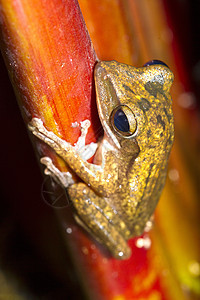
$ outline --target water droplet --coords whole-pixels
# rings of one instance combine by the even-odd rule
[[[87,247],[82,247],[82,252],[86,255],[88,255],[89,252]]]
[[[77,122],[75,122],[70,125],[72,126],[70,127],[75,128],[79,126],[79,123]]]
[[[91,246],[92,251],[93,250],[97,249],[96,248],[96,247],[93,243]]]
[[[179,96],[177,100],[180,107],[181,106],[183,108],[187,109],[191,109],[195,107],[196,106],[196,102],[195,95],[191,92],[187,92],[183,93]]]
[[[199,262],[198,262],[194,260],[190,262],[188,266],[189,271],[192,275],[196,277],[200,276],[200,266]]]
[[[97,258],[97,254],[95,253],[94,253],[91,255],[92,259],[96,259]]]
[[[150,219],[146,224],[144,231],[147,232],[148,232],[152,229],[153,225],[153,223]]]
[[[143,248],[148,249],[151,247],[151,241],[149,237],[147,236],[143,238],[138,238],[136,242],[136,246],[139,248]]]
[[[121,258],[124,254],[121,250],[118,254]]]
[[[108,259],[107,258],[103,258],[102,262],[105,264],[109,263],[108,262]]]
[[[169,179],[174,182],[176,182],[180,179],[178,170],[174,169],[170,169],[172,170],[169,170],[168,175]]]
[[[72,228],[68,227],[66,230],[67,233],[70,234],[72,233]]]

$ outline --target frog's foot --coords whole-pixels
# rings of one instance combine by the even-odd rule
[[[85,147],[85,144],[86,136],[88,132],[89,127],[91,126],[91,122],[90,121],[86,119],[87,120],[85,120],[79,124],[81,124],[81,133],[80,138],[79,136],[77,143],[76,141],[75,147],[77,150],[78,152],[81,148]]]
[[[46,175],[50,175],[56,182],[65,188],[67,188],[71,185],[74,184],[74,181],[70,172],[62,172],[57,168],[56,168],[51,159],[52,158],[46,157],[42,157],[40,160],[40,162],[46,166],[44,172]]]
[[[76,214],[75,218],[78,224],[83,228],[99,242],[105,246],[115,258],[120,259],[128,259],[131,254],[131,250],[128,245],[125,239],[123,234],[119,230],[119,224],[121,220],[119,218],[117,223],[113,224],[112,219],[113,217],[111,209],[112,208],[106,207],[106,213],[99,204],[103,203],[106,200],[97,196],[88,186],[83,183],[79,183],[73,185],[68,188],[68,193],[72,201],[75,208],[77,214]]]
[[[85,139],[89,128],[91,124],[89,120],[84,120],[86,121],[81,122],[81,136],[79,137],[77,142],[74,147],[71,144],[60,138],[52,132],[47,130],[44,126],[42,120],[38,118],[33,118],[29,124],[28,125],[29,130],[37,137],[41,140],[43,141],[56,151],[58,154],[62,156],[62,153],[70,149],[73,151],[71,152],[77,153],[80,157],[86,161],[87,160],[92,157],[95,153],[97,148],[97,144],[95,143],[90,143],[89,145],[85,145]]]
[[[97,143],[93,143],[93,142],[87,145],[85,145],[86,136],[88,132],[89,127],[91,126],[91,122],[87,119],[82,122],[81,123],[81,134],[76,143],[74,147],[76,151],[82,158],[82,159],[86,161],[92,157],[95,153],[97,149]]]
[[[62,149],[68,150],[71,146],[72,147],[69,143],[64,140],[60,138],[52,132],[47,130],[44,126],[42,120],[38,118],[33,118],[29,124],[28,125],[28,129],[37,137],[41,140],[43,141],[50,146],[59,154]]]

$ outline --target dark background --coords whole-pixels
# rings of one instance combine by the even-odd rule
[[[0,88],[1,92],[0,107],[1,116],[0,121],[1,142],[0,153],[1,160],[0,197],[0,268],[8,277],[10,282],[18,285],[20,291],[27,295],[24,299],[83,299],[82,290],[77,280],[77,274],[74,273],[74,269],[67,256],[66,249],[63,243],[53,210],[42,201],[41,188],[43,182],[25,126],[21,117],[19,109],[7,73],[2,57],[0,57]],[[191,89],[195,92],[197,101],[200,101],[200,28],[199,15],[200,9],[199,5],[200,1],[182,0],[166,0],[164,1],[168,14],[169,21],[173,24],[174,32],[180,47],[190,83]]]
[[[170,19],[175,36],[177,40],[183,56],[185,67],[188,73],[188,77],[191,85],[191,89],[195,92],[197,102],[200,103],[200,0],[194,0],[193,1],[187,0],[164,0],[164,4]]]

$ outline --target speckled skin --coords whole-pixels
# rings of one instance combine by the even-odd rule
[[[104,131],[104,136],[97,150],[94,160],[94,164],[89,163],[81,158],[73,146],[59,138],[51,132],[47,131],[40,120],[35,118],[29,123],[29,128],[34,134],[52,147],[84,182],[68,186],[68,192],[75,208],[77,222],[89,232],[100,242],[107,247],[114,257],[120,259],[127,259],[132,253],[126,241],[131,237],[140,235],[143,231],[146,223],[153,213],[164,185],[168,158],[174,138],[172,103],[169,92],[173,79],[173,74],[166,66],[158,65],[137,68],[113,61],[109,62],[98,62],[95,68],[95,80],[98,112]],[[131,131],[128,135],[116,129],[112,116],[118,105],[123,105],[123,110],[126,114],[129,121]],[[99,160],[102,165],[95,165]]]

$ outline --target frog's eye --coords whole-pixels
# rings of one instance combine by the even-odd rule
[[[145,67],[153,65],[161,65],[165,66],[169,68],[167,65],[167,63],[166,65],[163,61],[159,60],[152,60],[144,64],[144,68]]]
[[[120,135],[124,137],[128,137],[132,136],[135,132],[137,127],[136,119],[135,116],[132,111],[129,107],[124,105],[120,105],[114,109],[111,115],[111,124],[114,130]]]

